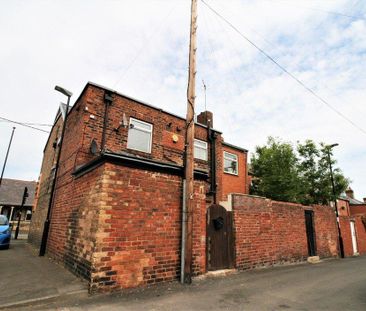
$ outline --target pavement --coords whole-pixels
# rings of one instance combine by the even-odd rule
[[[46,257],[39,257],[26,241],[27,240],[11,240],[11,247],[7,250],[0,250],[0,310],[10,306],[17,309],[21,308],[21,306],[33,303],[75,294],[82,295],[87,293],[87,284],[76,277],[64,268]]]
[[[217,310],[253,310],[257,311],[290,310],[345,310],[366,311],[366,256],[345,259],[323,260],[315,264],[290,265],[249,271],[244,271],[229,275],[195,279],[191,285],[182,285],[177,282],[162,284],[148,288],[142,288],[124,291],[108,295],[99,294],[90,296],[84,291],[68,295],[61,295],[45,300],[39,300],[26,304],[8,308],[14,310],[56,310],[61,311],[98,310],[142,310],[146,311],[169,310],[179,311],[192,310],[212,311]],[[38,258],[43,264],[55,266],[56,276],[47,284],[59,289],[70,286],[70,281],[77,285],[77,280],[60,267],[45,258]],[[44,269],[37,266],[38,273],[42,269],[43,279],[51,270],[44,271]],[[24,278],[23,285],[25,289],[31,287]],[[0,269],[3,270],[2,253],[0,253]],[[24,272],[31,269],[18,267]],[[13,262],[6,261],[8,266],[12,266]],[[23,287],[19,287],[19,292],[23,292]],[[4,291],[5,286],[0,288],[0,292]],[[5,279],[11,278],[9,272]],[[15,254],[17,244],[13,246]],[[10,291],[14,293],[14,286]]]

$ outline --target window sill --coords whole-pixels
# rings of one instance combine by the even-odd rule
[[[224,173],[230,175],[239,177],[239,174],[238,173],[234,174],[236,173],[225,172],[224,170]]]

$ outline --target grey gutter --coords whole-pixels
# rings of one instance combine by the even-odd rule
[[[175,164],[166,163],[125,154],[119,154],[107,151],[104,151],[100,156],[81,166],[76,169],[72,174],[77,178],[93,170],[102,164],[106,162],[115,162],[127,164],[131,165],[138,168],[144,167],[147,168],[153,168],[165,171],[169,171],[177,175],[182,176],[183,174],[183,167]],[[208,179],[208,172],[201,170],[195,169],[195,176],[200,179]]]
[[[228,147],[232,147],[231,148],[239,150],[247,153],[248,151],[247,149],[239,147],[235,145],[230,144],[225,142],[222,142],[222,145],[224,145]]]

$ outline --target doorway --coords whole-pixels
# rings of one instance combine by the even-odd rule
[[[316,256],[316,244],[314,228],[314,215],[313,211],[307,210],[305,210],[305,215],[306,233],[307,237],[308,253],[309,256]]]
[[[215,204],[210,206],[207,211],[207,266],[209,271],[223,269],[234,268],[234,249],[232,217],[232,212],[228,212],[224,207]]]
[[[350,221],[351,233],[352,241],[353,251],[353,255],[357,255],[358,253],[357,243],[357,239],[355,227],[355,221]]]

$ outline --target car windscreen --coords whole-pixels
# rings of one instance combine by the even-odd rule
[[[1,215],[0,216],[0,225],[7,225],[8,223],[8,221],[6,217]]]

